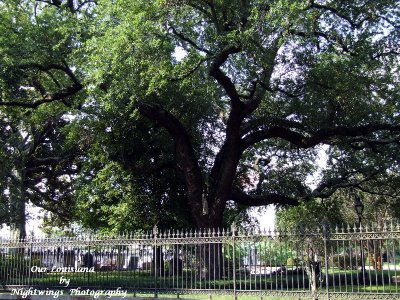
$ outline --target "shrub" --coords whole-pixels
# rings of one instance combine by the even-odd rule
[[[295,258],[288,257],[290,258],[287,259],[286,266],[289,267],[295,267],[299,265],[299,259]]]

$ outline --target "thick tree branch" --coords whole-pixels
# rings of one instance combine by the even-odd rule
[[[43,143],[48,136],[50,132],[56,128],[61,128],[68,124],[67,123],[67,122],[61,120],[62,115],[58,115],[60,116],[56,116],[48,118],[45,123],[43,127],[42,127],[39,132],[39,129],[35,127],[32,128],[31,132],[33,132],[33,141],[34,142],[29,145],[29,156],[31,156],[36,150],[39,145]]]
[[[244,115],[247,116],[251,115],[260,105],[265,95],[267,90],[265,86],[269,84],[274,69],[275,63],[275,58],[278,51],[278,47],[275,47],[276,49],[272,58],[270,58],[269,66],[268,68],[264,68],[259,80],[256,81],[253,85],[253,90],[251,91],[249,101],[245,104]]]
[[[392,50],[387,51],[385,52],[373,54],[370,54],[370,57],[372,60],[377,59],[383,57],[392,56],[396,57],[400,55],[400,50],[398,51],[392,49]]]
[[[365,188],[363,185],[358,185],[357,188],[358,189],[363,192],[367,193],[371,195],[374,195],[388,197],[394,199],[398,198],[399,197],[399,193],[398,193],[396,188],[391,188],[391,193],[386,191],[379,190],[377,191],[375,186],[371,186],[367,184]]]
[[[241,148],[242,151],[252,146],[257,143],[268,139],[275,138],[280,138],[284,139],[301,148],[308,148],[308,144],[306,142],[306,138],[301,134],[290,129],[285,127],[281,127],[277,126],[278,127],[271,127],[264,129],[260,129],[249,134],[242,139]]]
[[[30,200],[33,204],[46,210],[52,212],[62,219],[63,220],[68,220],[72,217],[73,211],[72,209],[60,209],[60,205],[62,205],[67,206],[71,204],[65,203],[61,203],[63,202],[53,200],[51,196],[47,193],[41,191],[39,188],[35,187],[30,187],[28,191],[30,195]],[[44,203],[43,199],[47,200]]]
[[[34,185],[40,183],[43,179],[43,178],[48,176],[55,177],[65,175],[76,175],[79,171],[81,169],[81,165],[80,164],[75,164],[74,168],[62,169],[58,170],[60,171],[54,171],[53,166],[51,165],[43,165],[35,167],[28,167],[28,165],[25,169],[26,173],[26,175],[34,179],[31,179],[27,180],[24,182]]]
[[[336,35],[330,35],[326,33],[318,31],[313,31],[311,34],[316,37],[320,37],[324,38],[327,42],[332,42],[339,46],[343,51],[343,52],[347,53],[352,56],[357,56],[357,53],[351,51],[342,39],[338,38],[340,37]],[[290,33],[301,37],[307,37],[307,33],[303,32],[292,30],[291,29]]]
[[[73,154],[69,152],[64,156],[59,156],[40,158],[33,158],[33,159],[29,161],[28,167],[33,167],[55,165],[66,159],[70,157],[73,157]]]
[[[211,208],[212,215],[209,218],[221,218],[229,193],[240,158],[240,126],[245,116],[245,105],[241,100],[235,86],[231,80],[220,68],[226,62],[230,55],[240,51],[240,47],[234,46],[227,46],[215,57],[210,67],[210,75],[215,78],[230,98],[231,108],[225,131],[226,137],[223,145],[215,158],[213,166],[210,172],[208,186],[210,191],[207,200]]]
[[[251,90],[249,100],[246,104],[242,102],[236,88],[228,76],[225,75],[220,68],[223,65],[230,55],[240,51],[240,47],[231,46],[224,49],[220,53],[215,59],[210,69],[210,75],[214,77],[225,90],[231,100],[231,109],[227,123],[225,142],[216,156],[210,175],[210,180],[209,184],[210,188],[213,192],[208,195],[209,201],[212,205],[212,210],[215,215],[221,214],[225,204],[224,199],[229,198],[229,193],[240,158],[242,152],[240,148],[241,140],[240,130],[243,119],[258,108],[265,94],[265,89],[255,81]],[[261,75],[260,81],[268,83],[273,72],[275,57],[280,47],[276,46],[268,64]]]
[[[361,150],[367,148],[367,147],[372,149],[375,153],[380,153],[382,152],[380,147],[376,147],[379,146],[391,144],[396,144],[400,145],[400,138],[398,135],[397,137],[386,139],[379,139],[381,140],[375,139],[371,139],[364,137],[357,137],[349,141],[349,145],[355,150]]]
[[[61,0],[48,0],[50,1],[42,0],[35,0],[35,2],[40,2],[55,6],[59,8],[61,6],[62,2]]]
[[[44,96],[40,99],[32,102],[10,101],[3,101],[3,99],[0,99],[0,106],[22,107],[29,108],[36,108],[41,105],[52,102],[63,100],[78,93],[83,87],[83,86],[69,67],[65,64],[64,66],[55,64],[43,65],[32,63],[18,66],[18,68],[23,69],[37,69],[44,72],[48,72],[51,70],[61,70],[72,80],[73,84],[65,88],[53,93],[46,93],[42,88],[38,92]]]
[[[362,184],[366,183],[377,178],[375,177],[380,174],[382,170],[376,170],[364,178],[355,181],[348,178],[348,175],[354,174],[358,172],[353,172],[340,177],[331,178],[320,183],[318,187],[311,192],[300,194],[298,198],[295,198],[276,193],[272,193],[255,195],[249,195],[237,187],[233,187],[231,191],[230,199],[239,204],[251,207],[252,206],[263,206],[272,204],[285,205],[290,205],[295,206],[299,204],[301,200],[308,200],[312,198],[327,198],[331,196],[339,189],[354,187],[366,191],[362,186]]]
[[[279,93],[283,94],[288,97],[291,98],[298,98],[304,95],[304,92],[300,92],[296,93],[290,92],[278,87],[275,87],[273,88],[264,84],[262,84],[263,88],[267,91],[271,92],[272,93]]]
[[[244,103],[241,103],[240,98],[235,86],[231,80],[220,68],[227,60],[231,54],[237,53],[242,49],[237,46],[227,46],[217,55],[214,58],[209,71],[210,75],[221,85],[229,97],[233,106],[242,107]]]
[[[269,124],[272,126],[288,128],[301,130],[305,130],[306,129],[305,125],[300,122],[288,120],[283,118],[277,118],[271,115],[265,115],[259,118],[252,119],[242,124],[240,133],[242,137],[248,134],[253,131],[260,130],[261,130],[267,125],[265,124]]]
[[[71,13],[75,13],[80,11],[81,8],[87,4],[92,3],[97,4],[97,1],[92,0],[84,1],[78,4],[77,8],[75,8],[74,1],[72,0],[66,0],[67,4],[66,6]],[[40,2],[48,4],[56,7],[59,9],[63,8],[62,7],[62,1],[60,0],[35,0],[36,2]]]
[[[250,95],[249,101],[245,103],[244,114],[246,116],[250,116],[260,105],[267,91],[269,91],[268,87],[269,87],[272,75],[275,69],[276,63],[276,59],[280,48],[282,44],[281,37],[276,38],[269,50],[264,50],[267,54],[266,56],[267,58],[263,65],[262,71],[261,73],[253,84],[253,89]],[[259,47],[264,49],[264,46],[260,44]]]
[[[391,20],[390,19],[386,17],[381,15],[378,15],[376,16],[380,18],[389,24],[394,28],[398,30],[400,30],[400,25],[399,23],[395,23],[395,21]],[[398,21],[398,19],[395,20]]]
[[[188,1],[190,2],[186,3],[188,5],[199,11],[204,14],[204,15],[210,19],[212,19],[212,15],[211,12],[207,11],[207,9],[200,5],[202,1]],[[205,1],[203,2],[207,2],[209,1]],[[208,3],[207,6],[209,5]]]
[[[143,115],[155,123],[160,125],[167,130],[174,140],[176,148],[176,156],[177,162],[184,176],[188,191],[189,199],[190,204],[194,212],[194,217],[199,218],[202,213],[202,204],[201,200],[203,195],[203,183],[201,171],[190,140],[190,137],[183,125],[171,114],[159,106],[145,103],[138,103],[138,111]],[[200,218],[198,221],[201,222]]]
[[[87,4],[88,4],[92,3],[97,5],[97,1],[87,0],[89,1],[84,1],[80,4],[78,6],[75,10],[75,11],[79,11],[81,8]]]
[[[328,140],[336,136],[348,137],[353,137],[364,136],[379,131],[400,132],[400,125],[396,125],[377,123],[370,123],[370,124],[352,127],[340,126],[332,128],[325,128],[309,133],[305,133],[303,134],[284,127],[272,127],[262,130],[256,131],[246,136],[242,140],[242,149],[244,150],[257,143],[270,138],[281,138],[295,145],[300,148],[310,148],[321,143],[331,144],[332,141]]]
[[[309,8],[321,9],[332,13],[340,18],[345,20],[350,24],[352,28],[360,28],[364,22],[371,18],[370,17],[366,17],[356,23],[352,19],[341,12],[337,9],[329,6],[315,3],[314,0],[310,0],[309,3]]]
[[[380,174],[383,170],[376,170],[370,174],[359,180],[353,181],[355,180],[349,180],[348,176],[346,176],[350,174],[346,174],[340,177],[332,178],[320,183],[312,192],[310,195],[306,195],[305,198],[327,198],[331,196],[337,190],[343,188],[357,187],[358,189],[364,183],[366,183],[376,178],[376,176]],[[353,175],[358,172],[352,172]],[[364,172],[358,171],[362,174]]]

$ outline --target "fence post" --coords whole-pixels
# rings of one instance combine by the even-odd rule
[[[232,237],[233,253],[233,284],[234,300],[237,300],[236,281],[236,249],[235,240],[236,224],[233,222],[231,226]]]
[[[154,242],[154,281],[155,279],[154,286],[154,297],[157,298],[158,298],[157,285],[157,279],[158,281],[157,274],[157,239],[158,229],[156,224],[153,228]]]
[[[31,283],[31,272],[32,264],[32,260],[33,254],[32,256],[33,246],[34,239],[33,234],[30,240],[30,247],[29,252],[30,250],[29,257],[29,261],[28,272],[27,270],[28,274],[28,284],[30,287]],[[28,241],[28,238],[25,238],[26,241]]]
[[[90,267],[92,265],[91,261],[92,261],[94,261],[90,258],[92,257],[91,250],[90,242],[89,241],[87,256],[87,261],[85,267]],[[87,285],[90,286],[90,272],[87,272]],[[93,237],[91,236],[89,240],[90,241]],[[93,262],[93,266],[94,266],[94,262]],[[84,274],[86,274],[85,272]]]
[[[326,286],[327,299],[329,300],[330,299],[329,290],[329,277],[328,270],[329,272],[328,261],[328,245],[327,245],[329,237],[329,230],[327,222],[323,222],[323,232],[324,246],[324,250],[325,268]]]

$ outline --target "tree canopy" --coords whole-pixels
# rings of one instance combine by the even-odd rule
[[[9,178],[15,170],[27,170],[30,165],[17,166],[11,162],[8,143],[16,143],[6,133],[12,126],[23,139],[29,131],[40,132],[50,120],[57,125],[47,139],[51,149],[61,153],[69,152],[69,157],[57,160],[60,168],[56,178],[64,178],[69,166],[73,173],[66,182],[69,188],[50,184],[48,188],[40,188],[50,170],[43,170],[41,181],[33,183],[39,195],[54,188],[61,194],[68,191],[69,199],[52,196],[48,200],[59,202],[59,213],[74,206],[75,217],[87,226],[118,227],[121,220],[128,220],[132,227],[140,227],[145,222],[173,226],[221,227],[227,209],[269,205],[295,205],[313,198],[329,198],[339,189],[352,188],[397,199],[399,131],[399,0],[362,1],[247,0],[155,1],[21,1],[7,0],[2,6],[1,30],[6,33],[1,39],[0,115],[4,124],[1,135],[7,135],[0,154],[5,167],[0,175]],[[328,158],[327,166],[321,171],[317,167],[318,154],[324,150]],[[49,162],[53,153],[31,152],[33,159]],[[3,194],[7,196],[11,187],[5,186]],[[315,181],[312,189],[308,183],[311,176]],[[33,134],[26,142],[35,141]]]

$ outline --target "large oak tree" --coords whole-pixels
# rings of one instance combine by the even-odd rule
[[[105,206],[118,203],[118,193],[108,197],[90,197],[94,190],[99,190],[97,173],[112,161],[120,164],[128,176],[118,176],[105,188],[117,190],[129,180],[133,193],[153,196],[134,199],[159,202],[148,207],[159,210],[177,207],[187,209],[198,227],[220,226],[229,201],[241,206],[261,206],[271,204],[296,205],[301,201],[316,197],[327,198],[340,188],[353,187],[368,191],[368,181],[374,180],[386,184],[382,178],[396,176],[400,127],[398,111],[399,95],[399,1],[283,1],[224,1],[220,0],[182,1],[143,1],[129,0],[97,3],[78,1],[37,1],[41,9],[36,14],[52,11],[60,21],[72,18],[73,35],[56,45],[56,49],[68,49],[69,58],[60,74],[70,82],[67,99],[87,95],[76,120],[93,146],[86,154],[87,167],[82,174],[79,187],[89,204],[94,206],[105,199],[113,200]],[[325,151],[331,163],[316,179],[312,190],[307,183],[317,170],[316,163],[319,151]],[[48,105],[45,97],[39,97],[28,105]],[[3,106],[17,104],[2,97]],[[40,60],[37,69],[42,70],[47,64]],[[54,101],[65,101],[65,97],[52,97]],[[31,85],[33,90],[40,92],[40,85]]]
[[[163,155],[148,160],[142,171],[135,150],[124,148],[116,155],[132,173],[146,173],[174,166],[184,179],[187,202],[197,225],[201,227],[220,226],[228,200],[247,206],[275,204],[297,205],[300,200],[315,197],[328,197],[338,188],[359,187],[396,167],[398,160],[396,152],[399,140],[399,128],[397,109],[399,97],[398,82],[398,1],[392,1],[246,1],[193,1],[143,3],[139,1],[124,1],[101,9],[103,30],[87,44],[92,50],[90,68],[98,86],[103,88],[104,107],[124,116],[123,122],[129,129],[122,136],[128,140],[143,117],[148,118],[148,135],[169,136]],[[313,174],[317,149],[322,145],[329,146],[328,157],[339,162],[323,172],[313,191],[306,185],[307,175]],[[372,158],[367,161],[358,158],[365,156]],[[114,128],[110,122],[110,135]]]

